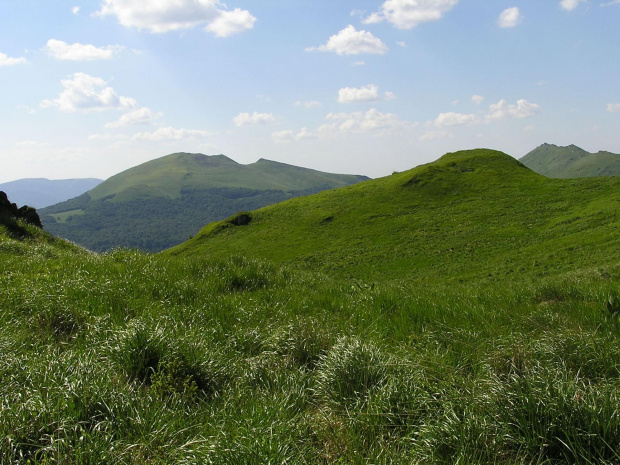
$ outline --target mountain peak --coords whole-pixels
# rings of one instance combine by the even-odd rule
[[[595,154],[590,153],[573,144],[564,147],[547,144],[543,144],[525,155],[520,161],[533,170],[545,176],[555,178],[571,178],[601,176],[620,175],[620,157],[610,153],[601,151]]]

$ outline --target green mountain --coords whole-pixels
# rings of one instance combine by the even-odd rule
[[[596,153],[590,153],[574,145],[563,147],[550,144],[543,144],[519,159],[523,164],[538,173],[548,177],[557,178],[573,178],[607,176],[615,176],[620,175],[620,155],[604,151],[600,151]]]
[[[200,154],[176,153],[140,165],[115,175],[81,196],[38,211],[45,229],[54,234],[76,242],[94,251],[105,251],[117,246],[136,248],[146,251],[159,251],[180,243],[195,233],[207,223],[223,219],[238,211],[254,209],[298,196],[349,185],[369,178],[363,176],[332,174],[261,159],[253,164],[241,165],[223,155],[209,156]]]
[[[402,279],[433,282],[439,279],[467,280],[494,279],[524,275],[545,276],[587,266],[591,263],[614,263],[620,244],[617,228],[620,222],[620,178],[588,178],[572,180],[549,179],[535,173],[513,158],[501,152],[479,149],[446,154],[435,162],[383,178],[266,207],[250,213],[240,222],[232,219],[207,225],[193,239],[166,252],[173,254],[203,254],[210,257],[227,257],[235,255],[267,259],[276,263],[289,263],[302,268],[318,269],[342,276],[371,280],[384,279]]]

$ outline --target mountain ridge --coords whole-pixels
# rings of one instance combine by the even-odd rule
[[[545,176],[555,178],[572,178],[620,175],[620,155],[605,151],[599,151],[595,153],[591,153],[573,144],[564,147],[552,144],[544,143],[521,158],[521,162],[533,170]]]

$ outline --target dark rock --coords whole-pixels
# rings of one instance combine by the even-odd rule
[[[42,228],[42,223],[36,209],[28,206],[23,206],[19,209],[16,204],[10,202],[6,193],[0,190],[0,223],[17,232],[21,232],[22,228],[19,227],[16,221],[20,219],[29,224]]]
[[[247,213],[239,213],[233,217],[228,220],[228,222],[234,225],[239,226],[244,226],[249,224],[251,220],[251,216]]]

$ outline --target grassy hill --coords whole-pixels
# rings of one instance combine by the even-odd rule
[[[500,152],[477,150],[446,155],[437,162],[398,174],[248,213],[250,221],[222,222],[208,227],[202,240],[184,245],[184,253],[151,255],[122,248],[98,255],[22,223],[31,234],[15,235],[0,225],[0,463],[15,464],[313,464],[452,464],[456,463],[533,464],[617,464],[620,453],[620,280],[615,213],[618,187],[612,178],[575,181],[545,179]],[[271,230],[274,247],[282,247],[283,258],[260,241],[254,254],[240,238],[262,227]],[[274,260],[293,262],[294,267],[239,256],[237,245],[251,257],[270,251]],[[430,279],[386,282],[386,278],[416,276],[418,266]],[[477,279],[487,260],[498,269],[492,278]],[[220,254],[209,246],[227,236],[231,246]],[[315,250],[314,260],[299,260],[287,244],[297,244],[301,258]],[[471,244],[471,249],[449,251],[457,244]],[[406,266],[400,253],[414,263]],[[339,254],[332,240],[344,248]]]
[[[40,210],[42,221],[48,231],[76,242],[92,250],[105,251],[117,246],[132,247],[147,251],[158,251],[183,242],[209,222],[223,219],[239,210],[254,209],[298,196],[348,185],[368,178],[362,176],[331,174],[262,159],[251,165],[241,165],[223,155],[209,156],[198,154],[176,153],[140,165],[115,175],[80,197]]]
[[[170,250],[170,254],[198,254],[222,258],[237,255],[267,259],[275,263],[293,264],[301,268],[317,269],[337,275],[368,280],[397,279],[433,282],[439,279],[472,280],[518,279],[523,275],[547,276],[586,267],[591,263],[613,263],[616,259],[612,251],[620,249],[620,239],[616,233],[620,220],[620,178],[601,178],[570,180],[549,179],[535,173],[508,155],[490,150],[473,150],[447,154],[435,162],[387,177],[270,206],[250,213],[251,221],[247,226],[237,227],[225,221],[208,225],[191,240]]]
[[[550,144],[544,144],[519,159],[522,163],[534,171],[548,177],[555,178],[573,178],[607,176],[615,176],[620,175],[620,155],[603,151],[595,153],[590,153],[574,145],[563,147]]]

